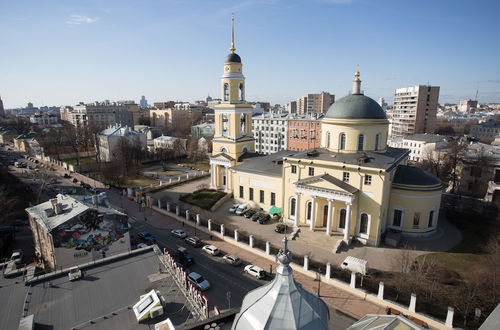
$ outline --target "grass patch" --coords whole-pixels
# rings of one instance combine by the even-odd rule
[[[478,255],[477,254],[465,253],[438,252],[420,256],[416,259],[419,261],[425,258],[423,257],[434,260],[441,266],[450,270],[454,271],[459,274],[462,278],[466,278],[468,273],[471,271],[479,260]]]
[[[219,200],[227,194],[219,191],[211,190],[201,190],[187,195],[181,196],[180,200],[190,204],[195,205],[201,208],[208,210]]]
[[[80,158],[80,165],[85,164],[96,163],[95,157],[86,157],[84,158]],[[74,166],[78,165],[77,164],[77,159],[76,158],[72,159],[67,159],[63,161]]]
[[[126,187],[135,188],[142,187],[157,183],[157,180],[146,177],[138,176],[140,177],[131,178],[127,178],[125,185]]]
[[[209,161],[207,160],[200,160],[202,161],[192,162],[185,162],[179,163],[180,166],[193,168],[196,169],[203,171],[209,171],[210,167]]]

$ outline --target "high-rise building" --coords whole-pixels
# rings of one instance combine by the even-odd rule
[[[288,121],[288,114],[272,113],[264,113],[252,117],[252,129],[255,140],[255,149],[257,153],[264,154],[270,154],[287,149]]]
[[[391,112],[392,116],[391,123],[391,136],[395,137],[400,136],[404,137],[408,135],[420,133],[433,133],[435,128],[440,86],[433,86],[419,85],[410,87],[396,89],[394,97],[394,106]]]
[[[296,113],[299,114],[306,114],[307,112],[307,97],[301,97],[296,100]]]
[[[478,101],[476,100],[467,99],[463,100],[460,100],[458,106],[458,111],[463,112],[470,113],[468,112],[473,112],[477,109],[478,105]]]
[[[140,107],[142,108],[146,108],[148,107],[148,103],[144,95],[142,97],[141,95],[140,103]]]
[[[289,113],[292,114],[296,114],[297,112],[297,102],[295,101],[291,101],[285,106],[285,110]]]
[[[96,102],[89,104],[80,103],[72,108],[67,108],[67,120],[73,125],[78,127],[83,126],[91,125],[97,128],[105,128],[111,126],[117,125],[133,127],[133,118],[132,113],[125,104],[112,103],[108,101],[109,102]]]
[[[322,92],[318,94],[308,94],[307,99],[307,114],[324,114],[334,102],[335,96],[327,92]]]
[[[0,117],[5,117],[5,113],[2,99],[1,98],[0,96]]]

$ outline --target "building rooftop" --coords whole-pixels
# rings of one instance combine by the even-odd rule
[[[312,149],[309,150],[296,152],[287,158],[301,160],[305,159],[314,163],[315,160],[339,163],[351,165],[355,165],[372,168],[388,170],[399,164],[399,160],[411,152],[407,149],[404,149],[387,147],[386,152],[374,152],[368,151],[353,153],[341,153],[324,148]]]
[[[387,315],[371,314],[367,314],[357,322],[350,326],[347,330],[375,330],[373,329],[382,330],[388,329],[392,330],[394,329],[403,330],[419,330],[424,329],[404,317],[397,315]]]
[[[404,137],[404,140],[420,141],[428,143],[433,143],[445,140],[447,138],[445,137],[440,135],[434,134],[415,134]]]
[[[126,126],[125,127],[121,126],[114,126],[106,129],[101,132],[101,135],[110,136],[120,136],[131,135],[135,135],[142,134]]]
[[[362,94],[350,94],[340,99],[331,105],[326,114],[326,118],[349,119],[386,119],[385,111],[382,108],[376,101]]]
[[[27,306],[26,315],[34,314],[36,324],[56,329],[132,329],[151,329],[157,323],[169,318],[176,327],[183,324],[188,320],[190,312],[187,304],[182,310],[181,308],[186,302],[184,296],[178,292],[177,286],[172,284],[170,275],[158,273],[159,258],[152,250],[148,250],[144,253],[115,260],[86,269],[83,278],[75,281],[69,281],[66,274],[50,278],[32,285],[31,289],[30,302]],[[158,290],[166,301],[165,314],[153,320],[149,319],[138,323],[131,306],[138,302],[141,295],[148,293],[153,289]]]
[[[253,157],[247,158],[243,158],[243,163],[236,166],[234,168],[239,171],[260,174],[268,176],[275,176],[280,177],[282,174],[283,157],[290,157],[294,155],[295,151],[283,150],[269,155],[262,155],[252,154]]]
[[[493,120],[489,120],[489,121],[483,123],[477,124],[475,124],[484,128],[500,128],[500,121]]]
[[[433,175],[422,169],[416,167],[405,165],[399,165],[396,171],[393,182],[396,185],[426,186],[430,186],[438,188],[442,186],[441,180]]]

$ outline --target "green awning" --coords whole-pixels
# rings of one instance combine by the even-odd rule
[[[282,214],[282,209],[278,207],[274,206],[272,206],[268,212],[268,213],[272,215],[277,214],[281,216]]]

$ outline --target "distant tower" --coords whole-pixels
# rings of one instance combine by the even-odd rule
[[[0,96],[0,117],[5,117],[5,113],[2,99],[1,98]]]
[[[142,97],[141,95],[140,103],[140,107],[143,108],[147,108],[148,106],[147,100],[146,99],[144,95]]]
[[[28,110],[29,109],[33,109],[34,105],[33,107],[33,103],[29,102],[27,105]]]

